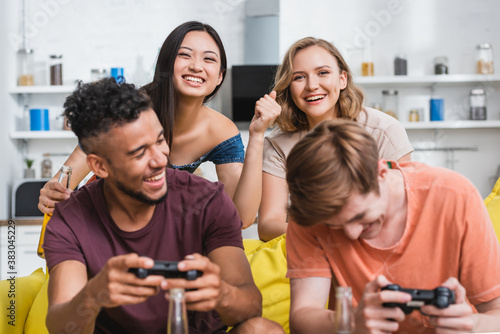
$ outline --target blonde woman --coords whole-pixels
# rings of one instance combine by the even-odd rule
[[[294,43],[286,53],[282,64],[277,71],[274,90],[277,94],[276,100],[283,110],[275,122],[278,126],[265,140],[264,145],[262,197],[259,213],[258,233],[261,240],[268,241],[287,232],[287,221],[288,190],[286,182],[286,159],[293,146],[310,130],[322,121],[339,118],[357,121],[372,135],[377,144],[380,158],[398,161],[409,161],[413,150],[405,130],[397,120],[377,110],[363,106],[363,92],[353,84],[352,74],[347,64],[338,50],[329,42],[311,37],[306,37]]]

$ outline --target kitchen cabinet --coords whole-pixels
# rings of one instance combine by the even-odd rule
[[[60,115],[62,111],[62,106],[67,95],[68,95],[76,88],[73,86],[17,86],[8,91],[17,101],[18,106],[16,123],[15,129],[10,130],[10,138],[23,140],[34,139],[57,139],[76,138],[71,131],[62,130],[62,120]],[[45,108],[49,109],[50,117],[50,131],[29,131],[29,108]]]
[[[12,87],[9,91],[10,95],[14,101],[12,110],[9,111],[13,120],[9,130],[9,137],[15,144],[19,153],[17,157],[21,166],[24,166],[24,159],[28,158],[34,160],[35,177],[41,177],[41,162],[43,159],[43,154],[48,153],[52,161],[53,171],[53,175],[78,143],[73,131],[63,130],[63,118],[61,115],[63,111],[63,105],[67,96],[74,91],[75,87],[69,85],[67,86],[20,86]],[[49,109],[49,131],[30,131],[30,123],[29,110],[33,108]],[[13,178],[16,179],[23,177],[22,170]]]
[[[45,272],[46,266],[46,260],[37,256],[37,249],[41,227],[41,223],[32,225],[34,223],[24,224],[19,220],[15,223],[15,234],[12,234],[13,229],[9,225],[2,225],[8,222],[3,222],[0,227],[0,280],[4,280],[13,275],[17,277],[29,276],[35,269],[42,268]],[[16,238],[11,238],[9,243],[9,236]],[[13,264],[13,268],[9,266]],[[7,261],[14,261],[14,263]]]
[[[500,75],[459,74],[457,75],[396,76],[354,77],[354,83],[363,88],[366,94],[365,105],[382,104],[382,90],[393,89],[398,90],[399,102],[399,119],[407,130],[440,129],[471,129],[500,128],[500,111],[498,107],[499,98],[496,93],[500,88]],[[477,87],[483,88],[487,91],[488,118],[484,121],[472,121],[468,119],[468,99],[470,90]],[[444,97],[446,113],[444,121],[429,121],[429,101],[431,97]],[[410,109],[417,109],[421,110],[420,122],[408,122]]]

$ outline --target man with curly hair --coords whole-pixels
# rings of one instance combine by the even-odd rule
[[[44,249],[50,274],[49,289],[49,308],[46,321],[49,332],[110,333],[166,333],[168,305],[165,290],[179,287],[187,290],[186,295],[190,333],[224,333],[228,326],[234,326],[232,333],[281,333],[282,329],[274,323],[261,318],[261,295],[253,281],[249,265],[242,248],[241,221],[233,204],[220,183],[213,183],[185,172],[167,168],[169,148],[165,141],[163,128],[151,106],[150,98],[130,84],[118,84],[110,78],[88,84],[79,84],[77,89],[66,101],[64,114],[78,138],[90,169],[100,178],[72,194],[69,200],[57,204],[45,236]],[[140,278],[129,272],[130,268],[152,268],[154,260],[180,261],[178,266],[181,271],[198,270],[203,272],[202,276],[192,281],[181,279],[167,279],[156,275]]]

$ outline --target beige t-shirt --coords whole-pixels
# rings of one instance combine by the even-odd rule
[[[380,158],[390,160],[396,161],[407,154],[413,151],[406,132],[400,122],[392,117],[376,109],[365,107],[363,111],[358,116],[357,120],[373,137],[377,144]],[[278,177],[286,179],[286,170],[285,166],[287,157],[294,145],[302,138],[306,135],[307,131],[301,131],[290,133],[284,133],[276,127],[265,139],[264,146],[263,171]]]

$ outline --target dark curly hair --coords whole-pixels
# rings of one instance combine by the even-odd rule
[[[117,83],[114,78],[106,78],[96,82],[88,83],[78,82],[77,88],[65,101],[63,114],[66,118],[72,130],[78,138],[82,149],[86,154],[95,153],[96,147],[96,143],[92,139],[97,137],[110,131],[113,127],[122,125],[138,119],[140,113],[145,110],[152,108],[152,103],[149,97],[144,93],[136,89],[133,84],[121,83]]]

